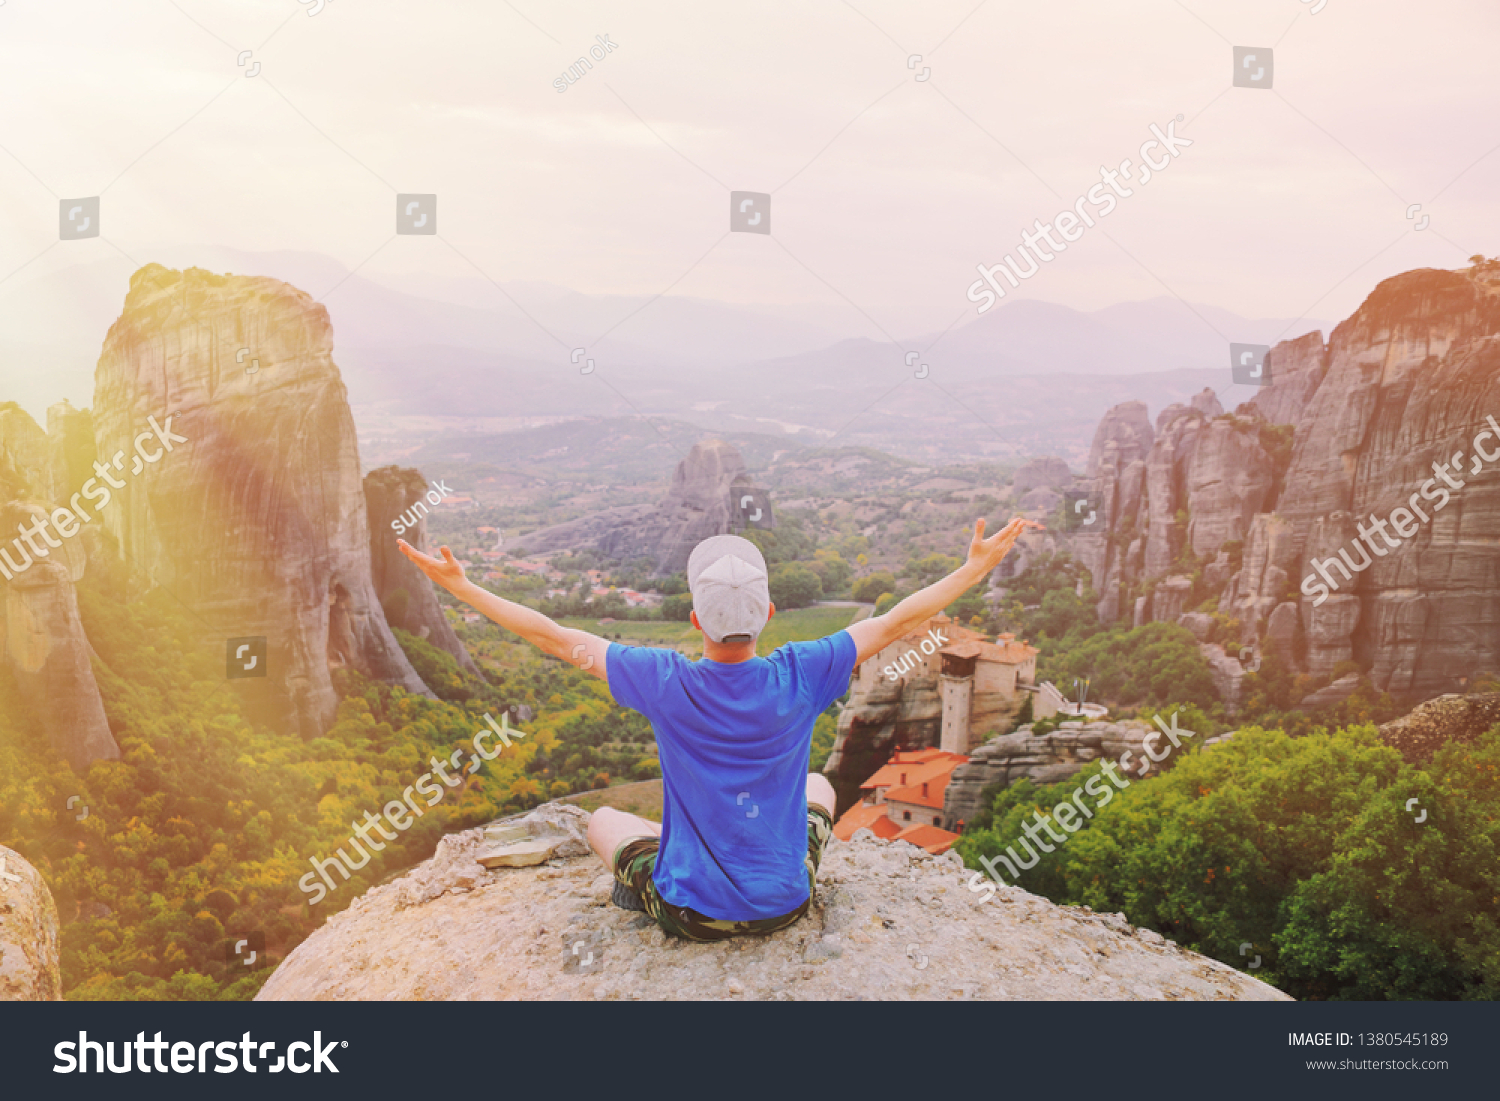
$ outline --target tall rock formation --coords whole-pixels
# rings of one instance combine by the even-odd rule
[[[1146,483],[1146,461],[1155,437],[1145,402],[1134,401],[1115,406],[1104,416],[1093,440],[1084,483],[1092,506],[1103,516],[1104,528],[1100,534],[1080,533],[1072,539],[1075,556],[1092,573],[1094,590],[1101,595],[1099,614],[1108,623],[1120,617],[1125,594],[1122,590],[1123,566],[1122,555],[1109,553],[1116,541],[1129,548],[1129,554],[1139,559],[1141,551],[1139,539],[1131,544]]]
[[[1028,461],[1018,469],[1012,479],[1012,492],[1017,501],[1031,491],[1039,488],[1060,489],[1070,486],[1074,482],[1074,477],[1066,461],[1056,456],[1046,456]]]
[[[669,574],[685,570],[691,551],[699,542],[712,536],[738,530],[743,527],[741,501],[746,494],[754,495],[755,490],[739,452],[723,440],[711,440],[695,444],[691,452],[676,468],[668,494],[658,506],[649,523],[660,534],[656,542],[657,574]],[[757,521],[763,527],[772,527],[773,517],[763,514]],[[760,511],[769,513],[768,501]]]
[[[305,293],[272,278],[216,275],[193,267],[182,273],[152,263],[133,274],[123,313],[109,331],[96,371],[94,421],[97,451],[123,485],[100,515],[121,546],[133,594],[165,588],[192,612],[212,639],[261,636],[267,640],[269,686],[290,723],[306,737],[318,736],[332,723],[336,704],[331,672],[342,665],[419,693],[427,693],[384,620],[371,578],[369,536],[354,428],[343,383],[332,357],[332,330],[327,311]]]
[[[424,639],[453,656],[462,668],[477,676],[480,672],[447,620],[437,600],[432,583],[399,549],[392,522],[404,516],[402,538],[423,553],[437,553],[427,545],[426,514],[415,507],[430,488],[419,471],[388,465],[368,473],[363,482],[370,537],[369,550],[374,587],[388,624]]]
[[[33,720],[47,733],[50,745],[81,774],[94,760],[119,758],[120,751],[109,729],[91,664],[92,650],[79,617],[75,585],[84,575],[87,558],[77,519],[67,520],[68,487],[66,476],[64,432],[45,434],[30,416],[12,402],[0,405],[0,626],[0,653]],[[58,538],[63,531],[71,531],[73,536]]]
[[[1291,341],[1282,342],[1273,348],[1266,358],[1266,369],[1272,381],[1271,385],[1260,390],[1252,401],[1271,424],[1295,424],[1302,415],[1318,390],[1328,366],[1327,350],[1320,332],[1311,332]]]
[[[1132,600],[1142,621],[1176,619],[1184,610],[1180,583],[1170,577],[1180,562],[1201,572],[1192,601],[1217,597],[1220,609],[1241,621],[1245,641],[1270,638],[1296,669],[1323,675],[1345,660],[1360,663],[1377,688],[1409,701],[1457,690],[1476,673],[1500,671],[1500,425],[1500,344],[1500,269],[1489,265],[1468,271],[1415,270],[1382,282],[1353,315],[1335,329],[1325,349],[1317,333],[1281,343],[1269,353],[1272,383],[1230,416],[1176,406],[1163,414],[1140,469],[1135,468],[1144,413],[1134,402],[1107,415],[1097,434],[1089,471],[1107,517],[1106,533],[1076,541],[1101,596],[1100,616],[1118,619]]]
[[[1189,594],[1171,576],[1188,553],[1196,559],[1212,559],[1226,542],[1244,543],[1257,514],[1267,506],[1275,480],[1275,468],[1261,431],[1266,422],[1257,411],[1224,414],[1215,397],[1206,391],[1187,405],[1172,405],[1158,417],[1156,434],[1150,435],[1143,405],[1134,401],[1109,412],[1096,434],[1089,486],[1106,520],[1103,534],[1078,538],[1080,558],[1092,572],[1094,589],[1102,595],[1098,611],[1104,622],[1113,622],[1133,613],[1137,600],[1145,623],[1178,617]]]
[[[775,527],[769,496],[756,488],[737,449],[722,440],[700,441],[676,468],[667,494],[656,506],[625,506],[535,531],[516,541],[513,548],[522,555],[588,548],[622,561],[644,556],[652,558],[657,576],[684,571],[693,546],[710,536],[745,530],[747,521],[762,529]],[[746,509],[755,509],[747,518]]]
[[[13,878],[0,882],[0,1001],[60,1001],[62,997],[60,971],[59,918],[51,893],[37,870],[10,849],[0,845],[0,873]]]

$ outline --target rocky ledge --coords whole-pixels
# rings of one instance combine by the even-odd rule
[[[969,762],[955,769],[945,792],[944,829],[957,830],[959,821],[971,821],[984,807],[983,791],[994,785],[1009,786],[1025,778],[1040,786],[1066,780],[1079,772],[1087,762],[1103,758],[1118,760],[1129,749],[1131,779],[1160,772],[1144,751],[1147,739],[1157,728],[1139,720],[1114,721],[1063,721],[1055,731],[1039,735],[1033,734],[1033,724],[1025,724],[1010,734],[995,736],[971,752]],[[1158,753],[1171,747],[1159,738],[1152,743]],[[1146,765],[1146,773],[1136,772],[1140,765]]]
[[[1281,992],[1223,964],[1177,947],[1157,934],[1132,928],[1122,917],[1055,905],[1016,888],[971,893],[967,872],[953,853],[936,858],[911,845],[871,840],[831,842],[820,872],[818,897],[805,919],[776,935],[697,945],[668,938],[647,917],[610,906],[610,880],[592,855],[569,855],[577,846],[561,845],[545,866],[484,868],[477,860],[496,844],[479,828],[446,837],[433,857],[402,878],[369,891],[297,948],[269,979],[258,1000],[833,1000],[1283,1000]],[[588,815],[574,807],[541,808],[553,822],[571,816],[569,831],[580,840]]]
[[[59,918],[53,899],[40,874],[14,851],[0,845],[0,1001],[56,1001],[62,998],[59,959]]]
[[[1387,744],[1397,749],[1408,762],[1422,766],[1445,744],[1451,741],[1463,743],[1471,742],[1500,722],[1500,693],[1465,695],[1447,694],[1425,702],[1406,715],[1379,726],[1380,737]]]

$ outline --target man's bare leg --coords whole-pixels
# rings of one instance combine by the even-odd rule
[[[613,874],[612,861],[615,853],[625,841],[642,837],[658,837],[662,834],[660,824],[638,816],[609,807],[602,807],[592,815],[587,833],[587,838],[591,848]]]
[[[815,805],[827,811],[830,818],[835,818],[836,796],[831,784],[822,773],[810,773],[807,777],[806,785],[807,801],[811,805]]]

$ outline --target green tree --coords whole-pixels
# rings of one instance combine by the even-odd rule
[[[769,578],[770,599],[781,609],[794,609],[808,606],[818,600],[822,593],[822,586],[817,575],[807,567],[798,563],[772,566]]]
[[[808,772],[819,772],[823,770],[832,751],[837,734],[837,725],[838,707],[834,706],[816,719],[813,729]]]
[[[874,603],[882,594],[895,592],[896,580],[890,571],[882,570],[855,580],[852,587],[853,599],[861,603]]]
[[[823,592],[829,594],[842,590],[848,582],[852,574],[852,568],[846,560],[835,552],[827,549],[820,549],[815,554],[813,559],[808,565],[811,570],[819,576]]]
[[[663,618],[670,621],[689,622],[691,613],[693,609],[693,603],[691,594],[685,594],[667,596],[663,601],[662,606]]]
[[[1239,966],[1239,945],[1249,942],[1267,963],[1257,974],[1299,998],[1493,999],[1500,995],[1500,931],[1494,899],[1500,895],[1500,727],[1468,745],[1449,743],[1423,771],[1406,764],[1368,725],[1298,738],[1251,727],[1212,749],[1190,748],[1164,776],[1114,789],[1101,776],[1103,762],[1092,762],[1070,780],[1038,789],[1025,780],[995,795],[992,827],[968,831],[956,847],[971,867],[1018,844],[1023,823],[1034,813],[1045,815],[1091,781],[1112,794],[1108,803],[1087,799],[1096,808],[1067,839],[1018,876],[1021,886],[1060,903],[1124,912],[1134,924],[1155,929],[1195,950]],[[1429,813],[1422,823],[1406,804],[1413,798]]]
[[[915,587],[921,588],[953,572],[962,565],[961,559],[948,555],[932,552],[919,559],[915,559],[908,562],[905,575],[915,577]]]

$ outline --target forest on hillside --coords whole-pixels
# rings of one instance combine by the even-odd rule
[[[571,793],[607,786],[617,777],[659,776],[651,730],[643,717],[614,706],[603,683],[491,631],[469,631],[471,652],[491,672],[492,684],[463,673],[449,655],[398,631],[412,662],[440,698],[433,700],[341,670],[335,680],[341,699],[334,725],[311,741],[252,721],[223,677],[223,666],[196,644],[196,625],[165,596],[120,606],[86,581],[79,588],[81,614],[96,655],[95,672],[122,759],[96,762],[79,776],[52,750],[25,713],[8,672],[0,668],[0,840],[38,868],[51,888],[62,920],[62,964],[65,994],[72,999],[240,999],[252,997],[274,963],[364,891],[430,855],[441,836]],[[312,859],[332,856],[367,812],[374,814],[456,749],[468,756],[474,731],[511,706],[532,708],[509,747],[481,766],[316,906],[297,886]],[[253,970],[226,963],[226,943],[250,935],[264,936],[266,952]]]

